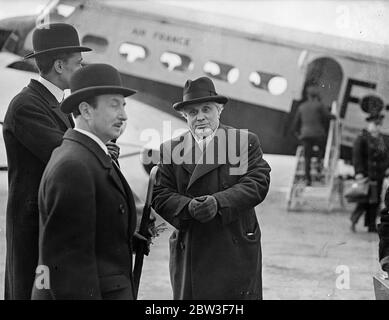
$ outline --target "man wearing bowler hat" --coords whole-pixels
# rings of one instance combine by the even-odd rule
[[[263,158],[258,138],[254,133],[226,126],[219,122],[219,118],[228,98],[216,93],[213,82],[208,77],[201,77],[195,80],[186,82],[183,92],[183,101],[172,106],[185,117],[189,128],[188,132],[161,145],[160,174],[160,184],[154,188],[153,209],[176,228],[170,239],[170,273],[174,299],[262,299],[262,294],[260,230],[254,208],[266,198],[270,181],[270,167]]]
[[[77,32],[71,25],[60,23],[46,25],[36,28],[33,33],[33,44],[34,52],[24,57],[35,59],[40,74],[38,80],[32,79],[28,85],[18,94],[14,97],[9,106],[4,120],[3,133],[7,154],[9,187],[6,220],[6,238],[7,244],[5,282],[5,299],[29,299],[31,295],[31,288],[33,283],[38,256],[38,209],[37,198],[39,183],[44,169],[54,148],[60,145],[64,132],[73,126],[73,119],[58,109],[64,95],[64,89],[69,88],[69,80],[72,73],[81,67],[82,57],[80,52],[92,50],[80,45]]]
[[[39,190],[40,237],[38,270],[42,270],[42,274],[37,274],[32,293],[32,299],[126,299],[130,300],[135,298],[132,272],[132,262],[133,236],[136,225],[136,211],[132,191],[115,162],[111,161],[106,144],[110,140],[118,138],[127,119],[124,98],[136,92],[122,86],[119,72],[108,64],[92,64],[74,72],[70,84],[72,94],[61,103],[61,110],[67,114],[72,113],[75,118],[75,128],[67,130],[59,147],[54,150],[43,174]]]

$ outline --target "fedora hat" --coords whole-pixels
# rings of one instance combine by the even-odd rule
[[[107,64],[90,64],[74,72],[70,80],[70,87],[71,93],[61,104],[60,108],[65,113],[70,113],[83,101],[94,96],[109,94],[120,94],[126,97],[133,95],[137,91],[124,87],[123,86],[119,72],[113,67]]]
[[[373,95],[368,95],[363,98],[361,102],[361,109],[365,112],[369,114],[369,116],[364,120],[369,121],[373,121],[382,120],[385,116],[380,112],[383,110],[384,106],[382,99],[377,96]]]
[[[381,113],[374,113],[376,114],[371,114],[365,119],[367,122],[376,121],[382,121],[384,119],[385,115]]]
[[[78,34],[75,28],[71,25],[63,23],[55,23],[49,24],[41,25],[34,30],[32,38],[34,52],[27,54],[23,59],[35,58],[35,57],[51,53],[70,52],[74,52],[91,51],[92,49],[80,45]]]
[[[178,111],[187,105],[201,103],[205,102],[212,101],[224,104],[227,103],[228,99],[227,97],[217,94],[212,80],[207,77],[201,77],[194,80],[187,80],[184,87],[183,92],[183,101],[175,103],[173,106],[174,109]]]

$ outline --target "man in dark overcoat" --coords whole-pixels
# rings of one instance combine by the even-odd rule
[[[124,97],[132,95],[135,91],[122,86],[119,72],[108,64],[91,64],[75,72],[71,79],[71,94],[61,105],[62,111],[66,113],[73,112],[75,119],[75,129],[69,129],[65,134],[61,146],[55,149],[43,174],[39,190],[40,237],[38,270],[32,293],[32,299],[135,299],[132,269],[133,236],[136,226],[136,210],[132,191],[116,163],[111,161],[106,144],[110,140],[118,138],[127,119]]]
[[[378,231],[379,239],[379,246],[378,250],[379,256],[379,260],[382,270],[389,273],[389,186],[385,193],[385,198],[384,200],[385,206],[381,212],[380,217],[380,222],[377,227]]]
[[[353,149],[353,161],[355,176],[356,179],[368,178],[369,182],[368,200],[362,202],[358,202],[350,217],[351,221],[351,230],[355,232],[355,227],[360,217],[365,213],[365,226],[368,227],[368,232],[377,232],[376,221],[377,214],[381,203],[382,184],[389,162],[388,149],[381,131],[384,115],[381,111],[383,110],[384,106],[381,99],[378,96],[364,96],[361,102],[361,109],[368,112],[369,116],[365,119],[367,126],[359,133],[354,142]]]
[[[6,260],[5,283],[5,299],[30,299],[38,257],[38,206],[37,199],[39,183],[44,169],[54,148],[60,145],[64,132],[73,126],[73,121],[71,117],[61,112],[59,105],[63,98],[65,89],[69,88],[69,80],[72,73],[81,67],[81,52],[91,50],[80,45],[77,32],[70,24],[56,24],[44,25],[34,30],[33,35],[33,42],[34,52],[25,58],[35,58],[40,74],[38,81],[33,79],[21,92],[14,97],[9,106],[4,119],[3,132],[7,156],[8,168],[8,198],[6,218]]]
[[[322,103],[319,88],[314,85],[307,86],[307,100],[302,103],[298,108],[293,123],[293,127],[296,135],[303,145],[304,149],[304,157],[305,175],[306,183],[308,186],[312,185],[312,180],[310,172],[311,170],[311,159],[314,153],[313,150],[315,146],[318,147],[317,157],[318,159],[318,171],[321,172],[322,168],[322,161],[324,157],[326,143],[328,122],[336,117],[330,113],[328,108]]]
[[[153,202],[153,208],[167,221],[176,228],[170,238],[170,274],[174,299],[262,299],[262,278],[261,233],[254,208],[265,199],[269,188],[270,178],[270,167],[263,158],[258,136],[246,130],[240,130],[220,124],[219,118],[227,98],[216,93],[213,82],[208,77],[202,77],[192,81],[188,80],[185,84],[182,101],[172,106],[185,117],[189,127],[189,131],[176,138],[163,143],[160,150],[161,156],[159,167],[161,180],[160,185],[155,187]]]

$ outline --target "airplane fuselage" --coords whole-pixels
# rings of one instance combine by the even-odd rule
[[[58,1],[37,19],[38,23],[64,21],[77,27],[84,45],[91,47],[94,51],[83,56],[86,63],[105,62],[111,63],[121,72],[125,85],[141,92],[138,98],[171,115],[181,117],[172,108],[172,104],[182,100],[182,87],[187,79],[192,79],[205,75],[213,79],[217,92],[230,98],[222,114],[222,122],[236,127],[249,129],[258,135],[265,153],[293,155],[298,142],[290,126],[299,103],[304,99],[306,86],[315,82],[321,89],[322,100],[325,105],[337,104],[342,124],[342,156],[350,159],[350,149],[357,133],[364,125],[366,115],[360,107],[360,101],[365,95],[378,95],[386,104],[389,100],[387,76],[389,69],[389,62],[384,58],[380,59],[345,49],[345,44],[338,39],[294,31],[264,27],[248,31],[243,28],[222,27],[217,21],[209,21],[199,14],[187,12],[187,16],[182,16],[182,11],[173,16],[168,8],[156,8],[153,4],[143,10],[142,5],[133,3],[116,5],[104,4],[93,1]],[[32,50],[31,33],[26,38],[24,48]],[[384,133],[389,134],[389,119],[384,122]],[[224,24],[234,26],[237,22],[232,20]]]

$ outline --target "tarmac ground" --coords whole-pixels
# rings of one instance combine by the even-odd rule
[[[367,233],[362,220],[358,224],[356,233],[350,232],[349,212],[322,213],[318,212],[287,212],[286,207],[286,186],[290,176],[290,159],[268,155],[267,159],[272,167],[272,187],[265,201],[256,208],[257,215],[262,232],[263,270],[263,298],[272,300],[297,299],[338,299],[342,300],[375,299],[372,276],[380,272],[378,260],[378,236],[374,233]],[[154,240],[150,255],[145,258],[138,299],[152,300],[157,299],[168,300],[172,299],[168,267],[169,259],[168,239],[173,229],[170,225],[167,230]],[[6,172],[0,172],[0,299],[3,298],[5,244],[5,210],[7,194]],[[136,156],[121,160],[123,171],[137,194],[144,194],[147,182],[147,177]]]

